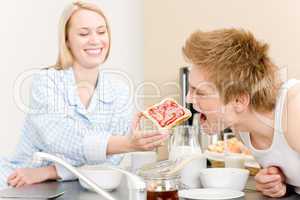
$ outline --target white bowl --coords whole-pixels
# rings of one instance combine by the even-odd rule
[[[201,170],[200,175],[200,181],[204,188],[221,188],[242,191],[244,188],[247,182],[249,175],[249,171],[245,169],[233,168],[209,168]]]
[[[105,190],[107,191],[111,191],[117,188],[120,184],[122,177],[122,173],[114,170],[108,169],[103,168],[105,167],[97,166],[85,166],[78,169],[83,175],[90,179],[97,184],[100,188]],[[93,191],[93,189],[88,186],[83,180],[79,179],[79,181],[80,185],[86,189]]]

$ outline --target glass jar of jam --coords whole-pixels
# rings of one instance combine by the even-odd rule
[[[162,164],[160,162],[159,165],[152,164],[152,167],[151,165],[145,166],[140,169],[138,174],[143,178],[146,184],[147,200],[179,200],[178,192],[180,185],[180,175],[178,174],[165,174],[158,169],[161,167],[157,167]],[[164,164],[169,164],[165,162]]]

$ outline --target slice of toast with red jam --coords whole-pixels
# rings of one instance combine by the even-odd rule
[[[170,129],[176,125],[180,124],[181,123],[191,117],[191,115],[192,115],[190,111],[179,104],[173,99],[169,98],[166,98],[160,102],[146,109],[143,113],[143,115],[149,119],[160,129]]]

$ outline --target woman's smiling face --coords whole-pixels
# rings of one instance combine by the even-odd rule
[[[85,9],[80,9],[73,14],[69,22],[69,25],[67,33],[67,44],[71,51],[75,62],[83,67],[87,68],[91,68],[96,67],[104,62],[107,54],[109,50],[110,44],[109,34],[107,28],[105,20],[101,15],[93,11]]]
[[[210,134],[214,134],[219,133],[226,128],[231,125],[233,114],[234,116],[234,111],[230,103],[226,105],[223,104],[220,97],[218,92],[214,84],[208,80],[207,73],[199,67],[194,66],[191,70],[189,76],[189,91],[187,97],[187,101],[193,104],[193,108],[200,113],[200,122],[203,129],[205,133]]]

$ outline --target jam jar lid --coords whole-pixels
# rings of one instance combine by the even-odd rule
[[[166,179],[172,179],[179,178],[180,176],[179,172],[173,173],[169,173],[171,169],[172,169],[176,166],[176,162],[171,160],[163,160],[165,161],[161,161],[153,163],[147,164],[140,168],[137,172],[137,174],[145,179],[159,179],[157,180]]]

